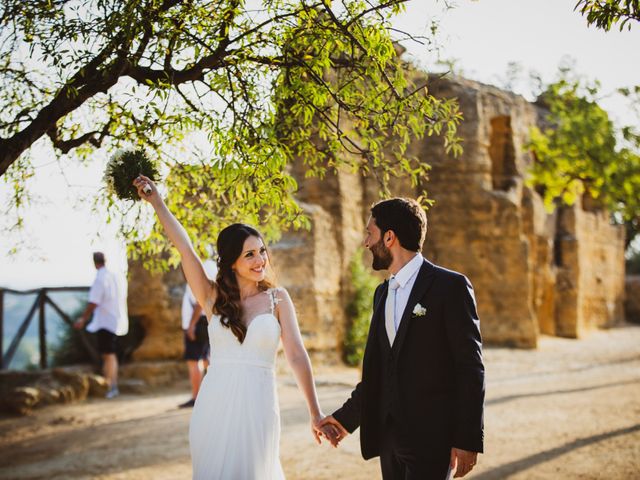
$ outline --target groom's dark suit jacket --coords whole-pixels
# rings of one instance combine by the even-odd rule
[[[476,452],[483,452],[484,367],[482,362],[481,337],[472,285],[464,275],[442,268],[424,260],[418,273],[391,349],[385,329],[385,306],[388,281],[377,286],[374,297],[374,310],[363,360],[362,379],[346,403],[332,415],[351,433],[359,426],[362,455],[366,459],[380,455],[380,442],[385,422],[391,417],[394,427],[411,446],[423,451],[443,452],[453,447]],[[413,314],[417,303],[427,311],[423,316]]]

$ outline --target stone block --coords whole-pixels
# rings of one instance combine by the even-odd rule
[[[88,374],[87,378],[89,386],[89,390],[88,394],[92,397],[104,397],[108,390],[109,390],[109,386],[105,378],[99,375],[93,374]]]
[[[176,269],[163,274],[157,274],[153,275],[143,268],[141,262],[135,261],[129,261],[129,280],[128,311],[130,316],[138,317],[146,335],[140,347],[132,354],[133,361],[181,359],[183,352],[183,334],[181,328],[181,304],[185,282],[180,271]]]
[[[142,379],[127,378],[129,379],[120,379],[118,383],[118,388],[121,393],[138,394],[144,394],[149,392],[149,385]]]
[[[22,386],[24,387],[15,387],[4,394],[0,402],[3,410],[12,413],[20,415],[25,415],[31,412],[31,410],[37,406],[41,398],[40,391],[36,388]]]
[[[57,368],[52,370],[52,377],[64,386],[68,387],[70,389],[69,393],[70,397],[69,401],[86,399],[89,392],[89,381],[86,374],[71,372]]]
[[[148,387],[155,387],[168,385],[178,380],[188,378],[188,373],[185,361],[142,361],[140,362],[134,362],[121,366],[119,374],[119,385],[122,381],[135,380],[139,380],[144,382]]]

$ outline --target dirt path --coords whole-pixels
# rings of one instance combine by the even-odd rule
[[[487,371],[486,450],[469,479],[640,479],[640,327],[629,326],[604,332],[595,332],[582,341],[544,338],[538,351],[519,351],[492,348],[485,351]],[[190,412],[176,409],[176,405],[185,399],[186,384],[148,395],[124,395],[112,401],[94,400],[79,404],[46,408],[27,418],[0,418],[0,479],[189,479],[190,475],[187,435]],[[372,480],[380,477],[377,461],[364,462],[360,457],[357,434],[346,439],[338,451],[326,446],[316,447],[309,432],[303,401],[290,376],[280,375],[279,386],[283,432],[281,446],[282,459],[288,479],[335,479]],[[349,369],[324,370],[316,367],[322,406],[328,413],[346,398],[357,379],[359,372]]]

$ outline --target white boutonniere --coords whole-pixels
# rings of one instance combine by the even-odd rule
[[[426,316],[426,308],[424,307],[419,303],[415,305],[415,306],[412,313],[414,317]]]

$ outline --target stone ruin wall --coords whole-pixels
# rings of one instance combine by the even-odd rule
[[[624,281],[624,230],[609,223],[609,214],[581,203],[548,213],[539,194],[525,184],[526,171],[533,161],[532,155],[525,150],[530,127],[539,121],[540,110],[522,97],[471,81],[457,79],[432,82],[429,90],[436,95],[458,98],[465,118],[458,131],[464,142],[464,153],[456,160],[445,154],[438,139],[415,140],[408,151],[432,165],[427,190],[436,203],[428,212],[429,226],[424,252],[426,257],[443,266],[465,273],[473,282],[477,296],[484,338],[488,343],[521,347],[535,347],[540,333],[577,338],[591,328],[609,326],[623,321]],[[292,169],[300,184],[298,199],[314,208],[311,232],[287,233],[283,241],[285,245],[295,239],[296,244],[313,245],[314,256],[323,255],[332,259],[331,276],[336,279],[335,265],[340,265],[342,311],[348,300],[348,264],[362,239],[369,206],[378,198],[378,188],[374,181],[344,171],[329,179],[305,179],[301,164]],[[391,190],[394,195],[417,196],[418,192],[406,180],[396,179]],[[295,280],[296,288],[305,290],[307,299],[313,291],[313,275]],[[334,317],[332,332],[340,344],[345,319],[343,313]],[[316,223],[319,208],[332,218],[331,229]],[[288,267],[292,257],[285,254],[280,256]],[[304,318],[305,305],[296,304]],[[315,275],[322,276],[325,270],[316,268]],[[337,315],[334,304],[330,314]]]
[[[563,288],[568,286],[568,297],[571,301],[567,301],[563,306],[568,321],[558,326],[556,334],[572,337],[589,328],[611,326],[624,321],[624,293],[625,289],[624,260],[625,237],[622,229],[611,225],[607,213],[598,210],[590,211],[588,205],[580,205],[574,209],[564,209],[559,224],[561,238],[558,259],[560,275],[559,280]]]
[[[137,319],[146,333],[142,345],[133,352],[132,359],[136,361],[142,361],[164,359],[181,359],[183,354],[183,336],[181,328],[181,304],[184,291],[184,280],[181,272],[178,268],[162,275],[153,275],[143,268],[141,262],[129,260],[128,310],[129,317]]]
[[[474,284],[485,342],[527,348],[535,348],[540,333],[578,338],[591,328],[609,326],[623,321],[624,281],[624,229],[610,224],[608,214],[580,203],[548,213],[539,194],[525,185],[525,173],[534,158],[524,149],[530,127],[539,121],[539,109],[521,97],[499,89],[463,79],[442,79],[430,83],[431,94],[457,98],[465,117],[459,129],[465,151],[457,160],[445,154],[438,139],[427,138],[414,141],[408,152],[433,166],[427,186],[429,197],[437,201],[428,212],[429,228],[423,254],[437,264],[465,273]],[[292,165],[292,172],[299,182],[298,198],[311,219],[311,231],[287,232],[271,249],[278,282],[289,290],[295,303],[306,345],[311,352],[323,352],[336,359],[343,338],[350,284],[348,264],[361,243],[370,205],[379,198],[375,181],[346,172],[320,179],[304,179],[302,162]],[[130,314],[139,316],[148,333],[145,341],[136,353],[134,359],[180,358],[182,347],[179,314],[182,286],[181,274],[172,272],[163,278],[151,276],[132,263],[129,306]],[[404,179],[395,179],[392,194],[417,197],[417,191]]]
[[[545,210],[541,197],[525,183],[526,171],[534,160],[525,147],[530,127],[539,122],[540,110],[519,96],[471,81],[458,79],[454,81],[439,81],[430,89],[433,94],[457,97],[465,117],[459,132],[464,141],[464,153],[458,160],[447,157],[437,143],[429,140],[415,143],[413,152],[433,165],[428,188],[436,203],[429,213],[430,226],[425,253],[436,262],[468,274],[475,287],[485,340],[491,343],[535,348],[539,333],[577,338],[589,328],[606,326],[623,321],[624,277],[624,230],[610,224],[608,212],[584,208],[579,200],[573,207],[562,207],[551,213]]]

